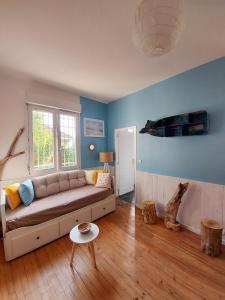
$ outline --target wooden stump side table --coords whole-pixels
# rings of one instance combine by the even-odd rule
[[[156,210],[155,206],[155,202],[150,200],[144,200],[143,203],[144,206],[142,211],[144,223],[151,224],[155,224],[157,220]]]
[[[221,224],[214,220],[210,219],[203,219],[201,222],[201,250],[210,256],[217,256],[221,253],[222,245],[222,236],[223,228]]]
[[[72,242],[73,243],[72,248],[72,253],[70,262],[70,266],[72,266],[75,252],[76,244],[86,244],[88,245],[88,249],[93,260],[93,264],[95,268],[97,267],[96,262],[94,246],[94,241],[97,237],[99,234],[99,229],[97,225],[93,223],[89,223],[91,224],[91,228],[89,232],[87,233],[80,233],[78,229],[78,225],[73,228],[70,232],[70,239]]]

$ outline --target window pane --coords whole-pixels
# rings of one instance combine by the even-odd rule
[[[32,117],[33,139],[33,165],[35,170],[49,169],[54,167],[54,142],[53,119],[53,113],[44,111],[32,110]]]
[[[64,167],[70,167],[75,166],[77,165],[76,148],[76,117],[72,115],[68,114],[61,113],[60,116],[60,143],[61,147],[60,156],[61,166]]]

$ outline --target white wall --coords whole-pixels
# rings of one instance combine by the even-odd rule
[[[80,97],[74,93],[52,86],[28,79],[4,74],[0,74],[0,159],[4,157],[18,129],[25,126],[25,131],[17,144],[16,151],[20,151],[24,150],[26,151],[25,155],[19,156],[9,161],[2,172],[2,184],[7,180],[15,179],[25,177],[29,175],[28,170],[28,141],[27,118],[27,113],[26,102],[33,102],[75,111],[80,111]]]
[[[181,205],[178,214],[178,221],[190,230],[200,235],[200,223],[203,218],[211,218],[222,224],[225,229],[225,186],[221,185],[197,181],[167,176],[158,175],[140,171],[137,171],[136,176],[136,206],[142,209],[142,204],[143,200],[151,199],[157,202],[156,203],[157,213],[162,216],[164,215],[164,209],[166,204],[173,195],[177,187],[180,182],[189,182],[189,186],[187,191],[183,196]],[[225,236],[223,236],[223,241],[225,244]]]

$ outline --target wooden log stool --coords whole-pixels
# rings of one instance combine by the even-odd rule
[[[144,223],[151,224],[152,224],[156,223],[157,217],[156,212],[155,203],[154,201],[147,200],[143,201],[143,206],[144,204],[143,211],[142,211]]]
[[[219,223],[214,220],[209,219],[205,219],[201,221],[201,250],[210,256],[217,256],[221,253],[222,243],[222,234],[223,228]]]

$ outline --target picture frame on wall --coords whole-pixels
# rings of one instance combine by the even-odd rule
[[[84,118],[84,136],[87,137],[105,137],[105,131],[104,124],[104,120],[101,120],[89,118]]]

